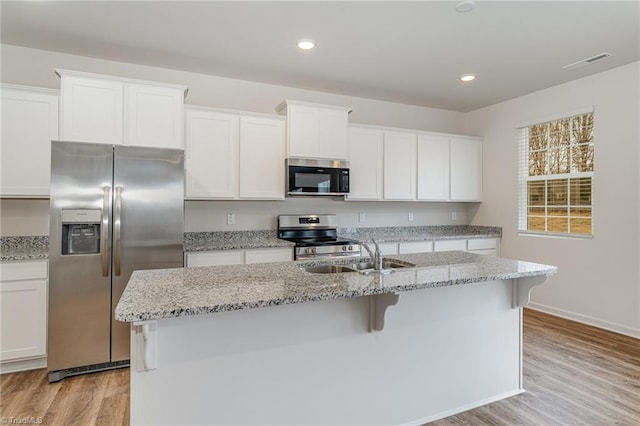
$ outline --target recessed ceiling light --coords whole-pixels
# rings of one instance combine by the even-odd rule
[[[474,74],[466,74],[461,76],[460,75],[460,80],[464,82],[468,82],[472,81],[476,79],[476,75]]]
[[[300,49],[304,50],[308,50],[313,49],[316,45],[314,41],[310,39],[305,39],[298,41],[297,45]]]
[[[475,7],[475,0],[463,0],[456,5],[456,11],[463,13],[468,12],[474,9]]]

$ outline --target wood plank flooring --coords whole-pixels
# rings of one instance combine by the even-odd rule
[[[526,393],[434,422],[435,426],[465,425],[640,425],[640,340],[609,332],[531,310],[524,309],[524,380]],[[129,425],[129,370],[123,369],[72,377],[54,384],[48,384],[46,369],[0,375],[0,422],[7,418],[42,417],[43,425]]]

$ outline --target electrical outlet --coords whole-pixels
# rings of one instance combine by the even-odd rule
[[[408,221],[410,222],[414,220],[414,214],[413,212],[409,212],[408,215]]]
[[[362,223],[365,222],[365,213],[363,212],[359,212],[358,215],[358,222]]]
[[[233,213],[228,213],[227,216],[227,223],[228,225],[232,225],[235,224],[235,214]]]
[[[451,219],[452,221],[456,221],[457,219],[457,213],[456,211],[452,211],[451,214]]]

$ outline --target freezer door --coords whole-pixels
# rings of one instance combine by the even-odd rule
[[[53,141],[51,148],[50,239],[49,275],[48,346],[48,370],[53,371],[109,362],[110,353],[111,274],[109,270],[110,258],[110,213],[113,158],[111,145],[104,145]]]
[[[116,146],[114,158],[114,218],[112,311],[114,310],[134,270],[183,267],[184,155],[182,150],[174,150],[124,146]],[[111,358],[112,362],[130,359],[129,344],[129,324],[112,320],[112,339]]]

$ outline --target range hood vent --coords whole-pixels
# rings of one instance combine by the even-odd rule
[[[598,62],[614,55],[607,52],[603,52],[603,53],[578,61],[568,65],[561,67],[566,70],[572,70],[580,68],[584,66],[592,64]]]

